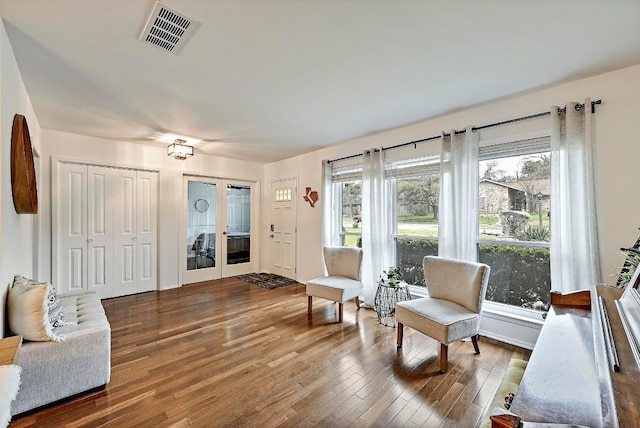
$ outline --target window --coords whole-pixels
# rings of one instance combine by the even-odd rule
[[[439,155],[430,157],[399,162],[388,165],[386,173],[393,205],[393,237],[396,265],[401,271],[406,282],[413,285],[425,286],[422,259],[427,255],[437,255],[438,249],[439,170]]]
[[[335,168],[332,172],[332,182],[334,201],[334,208],[332,226],[335,245],[354,247],[362,247],[361,229],[363,221],[367,221],[362,216],[362,170],[361,166],[349,166],[351,167]]]
[[[531,309],[547,310],[549,306],[550,280],[550,231],[549,222],[551,186],[549,139],[545,137],[510,142],[505,144],[481,146],[479,154],[479,223],[478,260],[492,267],[486,297],[490,301]]]

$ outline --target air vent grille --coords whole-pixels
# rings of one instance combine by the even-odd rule
[[[177,54],[190,34],[194,31],[198,22],[174,10],[159,2],[157,2],[151,15],[141,35],[140,40],[159,48],[172,53]]]

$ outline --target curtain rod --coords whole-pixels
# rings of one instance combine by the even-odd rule
[[[529,120],[550,115],[550,111],[530,115],[493,123],[471,128],[473,132],[493,127]],[[436,140],[442,138],[442,135],[438,135],[421,139],[381,148],[382,151],[394,149],[412,145],[416,146],[419,143]],[[362,152],[357,154],[351,155],[327,161],[327,163],[330,163],[362,156]],[[595,106],[601,104],[602,100],[591,101],[591,114],[595,113]],[[579,112],[585,105],[583,104],[578,104],[574,107]],[[456,135],[467,133],[465,129],[459,131],[455,131]],[[558,114],[566,111],[566,107],[558,110]],[[450,133],[445,133],[444,136],[450,136]]]

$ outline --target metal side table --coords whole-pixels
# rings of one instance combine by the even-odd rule
[[[374,302],[374,307],[377,313],[379,323],[386,326],[395,328],[397,324],[395,316],[395,308],[397,302],[402,301],[411,300],[412,298],[408,285],[403,281],[398,288],[385,284],[378,284]]]

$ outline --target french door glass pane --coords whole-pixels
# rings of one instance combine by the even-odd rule
[[[232,185],[230,183],[227,187],[227,265],[251,262],[251,257],[250,251],[251,199],[251,186]]]
[[[215,184],[197,181],[188,181],[187,232],[187,270],[210,268],[216,266],[215,253],[216,211],[216,199],[217,189]]]

